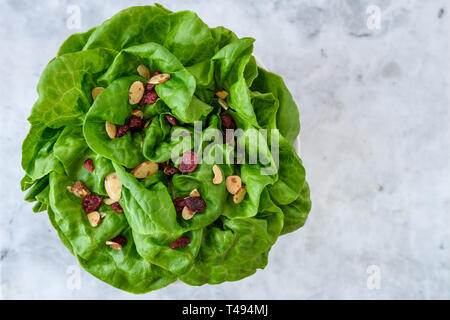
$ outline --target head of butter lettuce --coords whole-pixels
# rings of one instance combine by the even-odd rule
[[[81,266],[96,277],[117,288],[134,293],[144,293],[164,287],[178,280],[190,285],[217,284],[226,281],[235,281],[251,275],[268,264],[268,252],[279,236],[303,227],[311,207],[308,185],[305,180],[305,170],[292,145],[300,130],[298,109],[281,77],[258,66],[252,54],[254,39],[237,37],[233,32],[223,27],[210,28],[192,11],[171,12],[159,5],[127,8],[86,33],[74,34],[67,39],[42,73],[37,89],[39,96],[29,116],[30,130],[23,144],[22,166],[26,174],[21,182],[22,191],[28,190],[24,200],[36,203],[32,210],[37,213],[46,211],[62,242],[78,260]],[[233,150],[234,143],[226,141],[211,148],[205,133],[208,128],[224,130],[230,126],[230,119],[233,126],[247,132],[252,129],[279,129],[279,170],[271,175],[261,175],[261,164],[232,163],[218,164],[203,162],[183,170],[181,160],[199,151],[187,139],[173,139],[174,135],[184,138],[194,136],[194,122],[201,122],[205,130],[201,133],[203,158],[211,157],[220,149]],[[256,147],[270,158],[271,138]],[[174,148],[178,148],[181,161],[170,161]]]

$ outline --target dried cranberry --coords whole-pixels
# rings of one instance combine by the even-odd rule
[[[127,133],[130,128],[128,125],[122,125],[124,126],[120,126],[117,130],[116,137],[119,138],[123,136]]]
[[[155,71],[152,75],[152,77],[156,75],[158,75],[162,73],[159,71]]]
[[[132,116],[129,121],[128,124],[129,127],[131,128],[135,128],[139,129],[143,127],[144,123],[142,119],[140,117],[136,116]]]
[[[87,194],[83,199],[81,203],[81,205],[83,209],[86,213],[89,213],[95,211],[99,208],[102,203],[102,199],[99,195],[95,194]]]
[[[189,245],[190,241],[190,238],[186,237],[180,237],[180,238],[171,243],[171,249],[175,249],[179,247],[183,247]]]
[[[180,159],[179,167],[180,171],[184,173],[188,173],[193,172],[196,168],[199,161],[198,162],[198,157],[195,152],[190,151],[185,151]]]
[[[123,213],[124,212],[122,207],[121,206],[118,202],[114,202],[116,203],[111,204],[111,208],[115,211],[119,213]]]
[[[139,103],[140,106],[146,105],[150,105],[155,103],[159,97],[155,90],[151,90],[153,91],[148,91],[144,93],[143,97]]]
[[[147,83],[146,88],[147,91],[151,91],[154,90],[156,85],[155,84]]]
[[[94,172],[94,169],[93,160],[89,158],[84,162],[84,167],[91,172]]]
[[[181,173],[180,172],[176,167],[168,167],[164,169],[164,173],[167,175],[172,175],[170,176],[177,174]]]
[[[170,115],[166,115],[165,117],[166,119],[169,123],[170,124],[173,126],[179,126],[179,124],[178,120],[174,117]]]
[[[110,241],[115,242],[121,245],[121,246],[125,246],[127,244],[127,240],[123,235],[119,235],[117,236],[110,240]]]
[[[233,119],[229,114],[223,113],[220,116],[222,123],[222,127],[224,130],[229,129],[233,129],[233,131],[236,127],[235,123]]]
[[[175,199],[174,198],[173,202],[176,212],[178,212],[182,211],[185,205],[185,198],[182,198],[180,197]]]
[[[206,208],[206,204],[204,200],[200,197],[189,197],[185,199],[185,207],[186,205],[188,209],[193,212],[203,212]]]

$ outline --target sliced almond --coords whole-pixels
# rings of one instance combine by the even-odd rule
[[[111,248],[118,251],[122,249],[122,246],[118,243],[111,241],[106,241],[105,244],[109,246]]]
[[[143,119],[144,115],[144,113],[140,110],[134,110],[130,113],[134,116],[136,116],[142,119]]]
[[[105,128],[108,135],[110,139],[114,139],[116,137],[117,129],[116,125],[108,121],[106,121],[105,124]]]
[[[147,79],[147,81],[150,77],[151,76],[150,69],[146,66],[142,64],[137,67],[137,71],[139,75]]]
[[[114,250],[118,251],[122,250],[122,245],[121,245],[117,243],[114,243],[110,245],[110,249],[111,248]]]
[[[212,169],[215,176],[214,176],[213,180],[213,184],[217,185],[223,182],[223,177],[222,173],[220,169],[217,165],[214,165]]]
[[[242,202],[244,199],[247,192],[245,186],[242,186],[233,197],[233,199],[234,203],[238,204]]]
[[[188,220],[192,218],[195,214],[195,212],[189,210],[187,206],[185,206],[182,211],[182,215],[183,219]]]
[[[129,90],[129,103],[132,105],[134,105],[140,102],[143,96],[145,90],[144,85],[141,81],[135,81],[131,86]]]
[[[74,186],[69,186],[68,185],[67,190],[72,193],[76,196],[80,198],[84,198],[87,195],[91,193],[87,187],[80,181],[76,181],[74,184]]]
[[[153,118],[151,118],[147,120],[144,125],[144,128],[147,128],[150,124],[151,123]]]
[[[109,198],[106,198],[102,201],[107,205],[112,205],[112,204],[116,202],[114,201],[113,200]]]
[[[200,194],[198,190],[196,189],[195,189],[191,191],[189,195],[189,197],[200,197]]]
[[[99,212],[95,211],[87,214],[88,220],[92,227],[95,227],[99,225],[101,221],[101,214]]]
[[[104,183],[106,191],[111,200],[115,202],[119,201],[121,196],[122,186],[122,184],[119,178],[115,172],[111,172],[105,177],[105,181]]]
[[[106,213],[100,212],[100,216],[102,219],[106,217]]]
[[[153,84],[161,84],[169,80],[171,76],[169,75],[171,74],[167,74],[161,73],[163,74],[159,74],[152,77],[150,79],[148,82],[148,83]]]
[[[217,90],[219,91],[215,91],[217,92],[215,93],[218,98],[225,100],[228,96],[229,95],[228,92],[227,92],[223,90]]]
[[[159,168],[158,163],[153,162],[149,161],[147,161],[140,164],[131,171],[132,174],[138,179],[143,179],[148,177],[152,175],[157,172]]]
[[[226,110],[230,109],[229,108],[228,104],[224,99],[218,98],[218,101],[219,103],[222,107],[223,108]]]
[[[96,99],[100,93],[104,90],[106,89],[103,87],[95,87],[92,91],[91,93],[92,95],[93,100],[97,100]]]
[[[242,185],[242,181],[240,177],[238,176],[228,176],[226,179],[226,187],[229,193],[233,194],[233,195],[235,194],[241,189]]]

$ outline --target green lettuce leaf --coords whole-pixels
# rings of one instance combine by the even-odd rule
[[[32,126],[22,146],[22,167],[31,181],[23,184],[24,189],[28,185],[50,173],[52,171],[63,171],[60,163],[53,152],[53,148],[63,129],[54,129],[38,126]]]
[[[199,256],[190,272],[180,277],[183,282],[192,285],[201,285],[205,283],[214,284],[220,283],[224,281],[236,281],[255,273],[257,268],[264,268],[267,263],[267,252],[276,240],[282,230],[283,224],[283,215],[280,209],[273,204],[266,190],[261,197],[260,209],[261,211],[257,217],[242,219],[229,219],[224,217],[216,224],[206,228],[203,243],[200,250]]]
[[[37,89],[39,97],[32,109],[30,117],[28,119],[32,125],[44,125],[51,128],[57,128],[69,124],[82,123],[83,117],[90,107],[92,100],[91,91],[95,86],[96,81],[101,74],[110,66],[116,54],[112,49],[97,49],[65,54],[52,60],[43,72],[39,81]]]
[[[177,275],[181,275],[189,271],[194,263],[200,249],[203,238],[203,229],[198,229],[182,234],[190,239],[189,246],[181,247],[176,250],[171,248],[171,243],[177,239],[180,235],[173,237],[153,237],[140,234],[134,232],[133,234],[137,250],[140,256],[154,264],[159,266]]]
[[[194,77],[186,70],[181,62],[168,50],[164,47],[155,43],[147,43],[125,49],[119,53],[108,71],[100,78],[100,83],[106,86],[110,84],[116,79],[127,75],[136,74],[136,69],[138,65],[144,63],[152,70],[162,70],[171,76],[170,81],[165,82],[156,86],[156,91],[158,95],[171,110],[176,117],[182,121],[192,123],[210,112],[212,108],[205,104],[201,104],[192,102],[196,84]]]
[[[109,121],[117,126],[124,125],[130,116],[133,109],[128,100],[128,90],[132,83],[144,79],[138,76],[131,76],[129,77],[121,78],[115,81],[110,85],[98,96],[86,117],[83,128],[84,136],[89,147],[97,153],[128,168],[132,168],[144,161],[140,144],[143,138],[140,133],[135,133],[130,131],[123,137],[116,139],[110,139],[105,128],[105,122]]]
[[[98,27],[94,27],[92,28],[86,32],[82,33],[76,33],[71,35],[61,46],[58,52],[57,56],[59,56],[63,55],[67,53],[71,53],[81,51],[84,47],[92,34],[97,28]]]
[[[143,185],[132,175],[124,170],[121,166],[114,163],[114,167],[119,178],[123,185],[122,194],[120,201],[125,213],[127,220],[133,231],[140,234],[157,236],[161,234],[167,235],[178,234],[183,231],[181,227],[177,222],[177,218],[170,194],[164,184],[160,182],[148,188]]]
[[[118,51],[130,47],[145,43],[154,43],[162,45],[173,53],[183,65],[189,66],[210,57],[214,55],[216,44],[208,27],[194,12],[186,11],[171,13],[160,7],[142,6],[144,7],[132,7],[122,11],[98,27],[89,39],[88,43],[85,45],[85,49],[102,48],[109,48]]]
[[[254,80],[250,89],[254,91],[258,91],[262,93],[272,93],[276,97],[279,102],[279,107],[277,113],[277,127],[282,135],[292,144],[300,132],[299,112],[291,94],[287,88],[283,80],[280,76],[270,72],[258,66],[258,77]]]
[[[138,294],[158,289],[166,286],[173,282],[177,279],[175,275],[151,263],[144,259],[137,253],[132,234],[131,229],[129,228],[121,232],[127,239],[127,244],[119,251],[113,250],[105,245],[95,250],[88,259],[80,256],[76,256],[81,266],[96,277],[120,289]]]
[[[280,206],[284,214],[284,222],[283,229],[281,234],[284,234],[292,232],[298,229],[304,225],[307,219],[309,213],[311,209],[310,190],[308,184],[305,182],[299,197],[293,202],[289,204],[284,206]]]
[[[102,219],[100,225],[94,228],[90,224],[86,215],[81,206],[81,199],[76,197],[67,190],[67,186],[73,185],[74,181],[63,174],[53,173],[50,174],[50,205],[54,213],[54,218],[61,231],[70,242],[76,255],[87,259],[100,248],[105,247],[105,242],[115,237],[128,226],[125,215],[117,213],[108,206],[102,204],[98,211],[106,214],[106,217]],[[89,185],[86,186],[91,189]]]

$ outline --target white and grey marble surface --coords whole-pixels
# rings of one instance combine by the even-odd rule
[[[114,289],[82,270],[79,289],[67,285],[69,267],[78,265],[76,260],[63,246],[45,214],[34,214],[19,188],[21,152],[21,144],[29,128],[26,119],[37,96],[35,89],[41,72],[65,38],[77,30],[67,28],[68,6],[78,5],[81,13],[81,32],[100,23],[122,9],[132,5],[150,3],[145,1],[44,0],[40,1],[2,0],[0,4],[0,104],[1,112],[0,299],[286,299],[397,299],[450,298],[450,197],[449,68],[450,8],[448,0],[421,1],[393,0],[316,1],[300,0],[203,1],[195,0],[159,1],[172,10],[192,9],[211,26],[223,25],[235,31],[238,35],[256,37],[255,53],[271,70],[282,75],[299,105],[302,125],[300,151],[311,187],[313,208],[306,226],[294,233],[281,237],[271,251],[268,267],[241,281],[212,286],[191,287],[184,285],[173,285],[155,292],[137,296]],[[369,5],[377,5],[381,14],[380,29],[368,28],[367,21],[372,14],[365,11]]]

